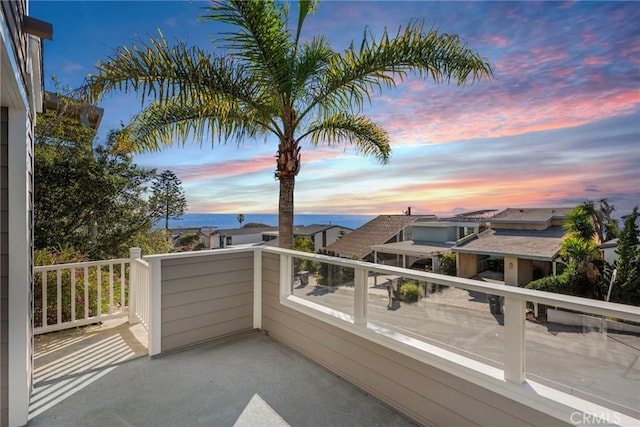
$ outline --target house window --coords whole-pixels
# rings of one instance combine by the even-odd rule
[[[230,236],[226,236],[226,242],[225,246],[233,245],[232,244],[232,237]]]

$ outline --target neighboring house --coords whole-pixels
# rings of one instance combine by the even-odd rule
[[[214,249],[223,248],[235,245],[248,244],[253,244],[263,242],[263,233],[268,232],[276,231],[277,227],[242,227],[244,228],[224,229],[215,230],[209,234],[207,244],[209,249]]]
[[[433,215],[424,215],[420,216],[408,215],[380,215],[357,229],[351,232],[335,242],[325,247],[326,252],[340,257],[373,262],[376,261],[373,246],[396,242],[400,242],[410,239],[410,233],[408,226],[419,220],[424,221],[437,221],[437,217]],[[378,260],[388,264],[399,265],[400,259],[399,254],[389,258],[380,257]]]
[[[419,219],[408,226],[411,238],[407,240],[371,246],[374,253],[374,261],[378,262],[383,254],[392,254],[401,256],[400,266],[417,268],[421,270],[427,269],[434,272],[439,272],[439,256],[444,253],[451,252],[451,248],[469,235],[478,233],[481,223],[468,221],[441,221],[436,218]]]
[[[33,265],[33,151],[35,116],[43,107],[42,39],[52,39],[52,25],[27,16],[27,2],[23,1],[1,1],[0,7],[0,249],[0,426],[26,425],[32,380],[33,336],[32,305]]]
[[[508,208],[489,219],[490,228],[454,246],[451,250],[457,254],[457,264],[458,276],[470,278],[489,268],[504,273],[505,285],[523,286],[538,278],[555,274],[561,246],[566,233],[563,227],[567,220],[567,214],[574,208],[538,208],[520,209]]]
[[[337,225],[325,224],[313,224],[308,226],[294,226],[293,233],[294,237],[305,237],[310,239],[314,244],[314,253],[332,244],[342,237],[353,231],[353,229]],[[278,230],[273,231],[268,231],[263,233],[263,240],[270,246],[277,246],[278,242]]]
[[[604,260],[613,266],[618,257],[616,251],[618,243],[618,239],[613,239],[603,243],[598,247],[602,255]]]

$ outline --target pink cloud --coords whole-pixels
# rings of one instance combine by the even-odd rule
[[[583,63],[587,65],[597,65],[595,66],[602,65],[608,65],[612,62],[610,60],[600,57],[592,56],[588,56],[583,59]]]

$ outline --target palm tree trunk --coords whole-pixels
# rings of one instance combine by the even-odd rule
[[[294,196],[295,176],[290,176],[280,178],[279,211],[278,223],[279,227],[279,247],[289,249],[293,249],[293,231],[294,209]]]
[[[279,150],[277,154],[277,165],[276,178],[280,181],[279,208],[279,247],[289,249],[293,249],[294,196],[295,177],[298,173],[300,168],[300,148],[291,135],[284,138],[279,145]]]

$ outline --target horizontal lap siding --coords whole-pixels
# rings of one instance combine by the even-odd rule
[[[563,424],[554,419],[457,377],[345,331],[280,305],[278,296],[279,262],[277,255],[263,254],[263,328],[271,335],[287,344],[422,424],[444,426],[520,426],[535,425],[554,426]]]
[[[226,254],[162,260],[162,308],[161,351],[166,351],[200,342],[251,329],[253,325],[253,253]]]

